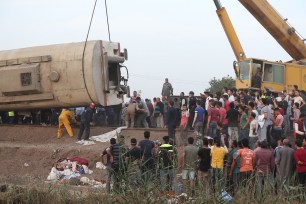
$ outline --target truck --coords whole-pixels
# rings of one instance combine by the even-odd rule
[[[283,19],[267,0],[239,0],[240,3],[250,12],[284,49],[293,59],[287,62],[277,61],[271,61],[263,59],[253,58],[247,57],[244,51],[226,10],[221,4],[219,0],[213,0],[217,9],[216,11],[228,39],[235,55],[236,59],[233,64],[234,69],[236,76],[236,89],[264,90],[268,89],[273,93],[279,93],[285,90],[291,92],[296,85],[302,90],[306,90],[306,48],[305,41],[291,25],[289,24],[287,19]]]

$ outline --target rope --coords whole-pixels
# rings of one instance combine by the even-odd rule
[[[86,91],[91,101],[92,103],[93,101],[93,100],[88,90],[88,89],[85,79],[84,61],[85,50],[86,48],[87,43],[90,30],[94,14],[96,6],[97,0],[95,0],[95,1],[91,17],[89,26],[85,42],[83,50],[82,59],[82,71],[84,83]]]
[[[107,4],[107,0],[105,0],[105,8],[106,12],[107,24],[108,28],[109,42],[111,42],[111,36],[110,31],[109,20],[108,13]]]

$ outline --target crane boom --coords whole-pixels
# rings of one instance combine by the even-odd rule
[[[225,32],[228,39],[238,62],[239,61],[246,59],[246,58],[245,54],[238,37],[233,26],[226,10],[221,4],[219,0],[214,0],[217,10],[216,9],[217,14]]]
[[[269,3],[267,0],[239,0],[242,5],[249,11],[274,38],[292,58],[297,61],[299,60],[306,59],[306,46],[303,39],[295,32],[295,29],[288,24]]]

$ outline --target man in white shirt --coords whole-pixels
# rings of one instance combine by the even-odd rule
[[[229,89],[228,92],[229,99],[228,100],[230,103],[235,101],[235,98],[233,94],[233,90],[231,89]]]
[[[299,103],[301,109],[301,105],[302,107],[305,103],[305,102],[301,96],[300,95],[299,89],[298,91],[297,89],[294,93],[295,95],[294,99],[294,103]]]

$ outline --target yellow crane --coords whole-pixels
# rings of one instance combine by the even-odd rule
[[[214,0],[217,10],[217,14],[233,50],[237,61],[234,62],[234,67],[236,75],[236,89],[245,89],[262,90],[266,88],[275,93],[280,92],[283,90],[292,90],[294,85],[297,85],[301,89],[306,90],[306,48],[305,41],[287,21],[287,19],[283,19],[267,0],[238,0],[261,24],[274,38],[293,59],[288,62],[281,62],[269,61],[264,59],[250,58],[246,57],[238,37],[232,24],[225,8],[221,4],[219,0]]]

